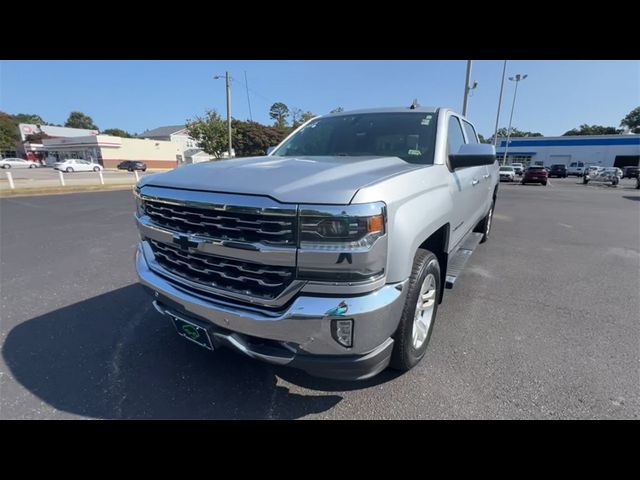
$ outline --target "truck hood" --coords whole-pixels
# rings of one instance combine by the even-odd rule
[[[410,164],[397,157],[346,156],[332,157],[292,157],[262,156],[200,163],[182,166],[165,173],[149,175],[142,178],[138,186],[151,185],[155,186],[229,193],[264,195],[284,203],[348,204],[359,189],[363,187],[395,175],[423,167],[423,165]]]

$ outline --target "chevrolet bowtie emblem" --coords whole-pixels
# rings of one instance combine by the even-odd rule
[[[199,243],[195,241],[191,240],[189,236],[177,234],[173,236],[173,243],[179,246],[183,249],[186,250],[190,248],[197,248]]]

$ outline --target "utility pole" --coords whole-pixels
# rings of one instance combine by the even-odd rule
[[[232,139],[231,116],[231,101],[230,80],[231,78],[228,71],[225,72],[226,88],[226,101],[227,115],[228,137],[228,155],[230,159],[232,156]],[[213,79],[218,79],[223,78],[219,75],[215,75]]]
[[[503,159],[503,165],[506,164],[506,161],[509,143],[510,138],[512,121],[516,99],[519,81],[526,79],[528,75],[526,74],[522,75],[518,74],[513,77],[509,77],[509,81],[515,81],[516,83],[512,105],[509,123],[505,148]]]
[[[469,92],[477,87],[478,83],[476,80],[473,85],[474,86],[470,86],[470,82],[472,67],[472,61],[468,59],[467,64],[465,86],[462,116],[466,116],[467,111],[468,101]]]
[[[226,80],[226,87],[227,109],[227,113],[228,135],[228,150],[229,158],[233,157],[232,156],[232,138],[231,115],[231,99],[230,80],[230,76],[228,71],[225,72]]]
[[[507,60],[504,60],[503,67],[502,77],[500,89],[499,99],[496,118],[494,137],[494,148],[497,144],[497,136],[499,121],[500,112],[503,93],[504,84],[506,71]]]

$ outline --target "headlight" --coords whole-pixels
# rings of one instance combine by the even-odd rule
[[[385,272],[387,248],[386,221],[386,205],[380,201],[375,203],[340,206],[300,205],[299,224],[298,278],[319,282],[375,282],[382,278]]]
[[[378,202],[369,204],[361,204],[337,207],[333,206],[310,206],[302,205],[300,213],[300,227],[299,238],[301,247],[338,249],[343,250],[366,248],[370,247],[377,239],[385,233],[386,211],[384,203]]]

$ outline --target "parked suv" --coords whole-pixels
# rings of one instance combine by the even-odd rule
[[[638,178],[640,175],[640,167],[638,166],[627,166],[623,168],[623,173],[622,178]]]
[[[129,172],[136,170],[146,171],[147,167],[145,163],[140,161],[136,161],[126,160],[128,161],[123,161],[119,164],[117,165],[117,169],[121,169],[131,171]]]
[[[562,164],[553,164],[550,168],[548,174],[548,178],[555,176],[559,178],[567,178],[568,175],[566,165]]]
[[[136,219],[141,237],[135,260],[139,280],[150,293],[155,309],[167,317],[182,337],[210,351],[225,346],[257,360],[300,368],[312,374],[329,378],[360,379],[371,377],[389,366],[408,371],[424,357],[445,287],[452,289],[472,251],[489,237],[499,178],[494,145],[480,144],[473,124],[448,108],[390,108],[335,113],[311,119],[288,136],[270,155],[187,165],[172,171],[142,178],[136,186]]]
[[[546,187],[547,184],[548,174],[546,169],[542,166],[531,166],[526,169],[521,182],[523,185],[529,183],[539,183]]]

